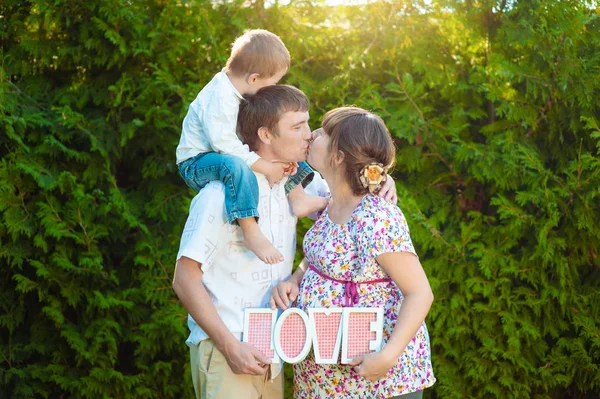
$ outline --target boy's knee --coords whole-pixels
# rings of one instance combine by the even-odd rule
[[[225,173],[230,173],[234,176],[244,176],[252,172],[250,168],[245,161],[240,158],[235,156],[227,157],[227,161],[222,164]]]

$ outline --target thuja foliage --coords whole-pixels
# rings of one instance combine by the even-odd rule
[[[187,362],[185,314],[171,288],[174,260],[191,195],[177,175],[173,156],[187,103],[226,59],[227,41],[231,40],[232,21],[226,10],[219,11],[202,2],[191,5],[157,1],[8,1],[0,5],[2,54],[0,113],[0,232],[2,276],[0,280],[0,352],[0,389],[3,397],[66,397],[169,398],[189,396],[192,390]]]
[[[0,268],[0,391],[2,397],[75,397],[160,398],[191,397],[184,311],[170,288],[175,256],[191,196],[175,169],[174,152],[187,106],[202,86],[225,64],[229,43],[247,27],[264,27],[281,35],[294,59],[285,82],[299,86],[310,97],[313,128],[328,109],[347,103],[369,108],[383,117],[397,142],[398,156],[393,173],[415,245],[437,296],[427,320],[432,338],[434,369],[439,381],[425,396],[445,398],[539,398],[594,397],[600,390],[600,259],[600,241],[595,228],[600,222],[600,29],[596,5],[583,1],[394,1],[333,8],[316,2],[293,2],[289,5],[237,2],[140,0],[30,1],[5,0],[0,5]],[[287,395],[293,388],[287,372]],[[299,242],[308,224],[301,223]]]

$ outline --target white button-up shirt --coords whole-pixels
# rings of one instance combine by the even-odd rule
[[[241,340],[243,328],[243,313],[245,307],[269,307],[270,291],[276,284],[290,276],[296,248],[296,227],[297,219],[293,214],[285,193],[285,180],[270,188],[267,179],[261,174],[256,174],[258,182],[260,195],[258,208],[260,216],[258,224],[262,232],[281,253],[285,260],[277,264],[269,265],[262,262],[244,245],[242,232],[239,226],[228,224],[224,202],[224,185],[220,182],[211,182],[192,199],[189,215],[182,236],[177,260],[184,256],[201,263],[204,274],[202,281],[213,302],[219,315],[232,334]],[[189,346],[209,337],[197,324],[189,314],[188,323],[190,334],[186,342]],[[328,192],[328,187],[323,179],[315,172],[315,177],[306,189],[308,194],[326,196]]]
[[[214,152],[238,156],[245,161],[249,167],[260,158],[256,153],[250,151],[247,145],[243,144],[236,134],[239,106],[243,97],[235,88],[223,70],[215,75],[211,81],[202,89],[196,98],[190,105],[186,116],[183,122],[181,138],[176,151],[176,160],[178,164],[201,153]]]

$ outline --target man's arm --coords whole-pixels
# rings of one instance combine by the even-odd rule
[[[187,257],[181,257],[177,262],[174,275],[173,288],[186,309],[196,322],[214,342],[219,351],[224,355],[232,371],[237,374],[264,375],[270,361],[250,344],[238,341],[231,333],[221,319],[202,282],[203,272],[200,263]]]

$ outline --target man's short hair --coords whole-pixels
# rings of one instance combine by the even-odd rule
[[[286,85],[271,85],[259,89],[256,94],[251,95],[247,95],[241,103],[238,116],[238,131],[243,142],[249,146],[252,151],[257,150],[258,138],[258,130],[262,127],[266,127],[270,132],[276,136],[279,134],[277,125],[282,115],[287,112],[308,112],[309,108],[309,101],[305,94],[300,90],[292,86]]]
[[[234,76],[245,76],[249,74],[258,73],[261,78],[268,78],[273,76],[282,71],[288,71],[290,66],[290,54],[283,42],[278,36],[266,30],[258,29],[246,31],[243,35],[236,39],[232,46],[231,54],[226,65],[226,70],[231,72]]]

